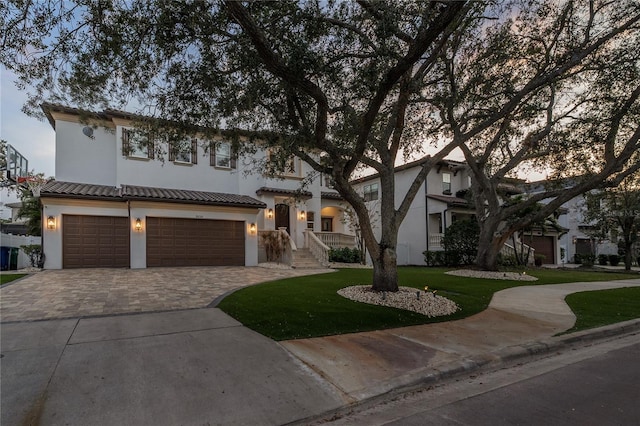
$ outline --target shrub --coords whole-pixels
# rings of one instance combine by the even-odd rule
[[[600,254],[599,256],[598,254],[598,264],[603,266],[608,264],[607,263],[608,256],[604,254]]]
[[[280,262],[283,254],[284,254],[286,246],[285,245],[287,242],[282,232],[278,231],[266,231],[260,235],[261,238],[264,245],[267,259],[267,261],[272,262],[276,261]]]
[[[445,261],[444,256],[445,252],[441,251],[423,251],[425,262],[428,266],[445,266]]]
[[[497,262],[498,266],[510,267],[517,266],[518,264],[516,257],[513,255],[503,255],[502,253],[498,253]]]
[[[19,246],[23,251],[29,258],[31,266],[34,267],[43,268],[44,258],[41,245],[37,244],[32,244],[30,245],[25,245]]]
[[[445,263],[449,266],[465,265],[474,263],[478,245],[479,237],[479,228],[478,223],[474,220],[461,220],[454,223],[446,229],[442,240],[442,244],[445,250]]]
[[[578,253],[577,252],[574,256],[574,263],[577,264],[581,264],[582,262],[582,255]]]
[[[329,262],[350,263],[360,263],[362,259],[362,254],[358,248],[352,248],[345,247],[341,248],[331,248],[329,252]]]
[[[585,266],[589,267],[593,266],[596,258],[595,255],[591,254],[584,254],[582,255],[581,256],[581,263]]]
[[[542,254],[535,254],[534,257],[534,264],[537,266],[541,266],[543,263],[544,259],[546,259],[546,256]]]
[[[608,257],[610,265],[612,266],[616,266],[618,265],[620,260],[620,256],[616,254],[610,254]]]

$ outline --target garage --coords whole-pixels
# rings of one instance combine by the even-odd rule
[[[129,219],[125,217],[73,215],[63,215],[62,223],[63,249],[63,268],[128,268],[130,264],[130,242]]]
[[[146,222],[146,235],[147,267],[212,266],[245,266],[245,223],[241,221],[173,218],[147,217]]]
[[[527,242],[525,243],[531,245],[535,250],[535,254],[538,255],[540,254],[545,256],[545,257],[542,263],[545,264],[555,264],[554,236],[534,236],[531,243]],[[531,237],[526,237],[526,241]]]

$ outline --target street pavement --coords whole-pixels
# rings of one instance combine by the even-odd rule
[[[560,345],[640,328],[640,320],[596,330],[558,337],[551,336],[572,326],[573,321],[563,302],[564,295],[576,291],[640,285],[639,280],[528,287],[497,293],[489,309],[477,315],[459,321],[398,329],[276,343],[248,329],[216,308],[204,308],[163,312],[39,321],[4,322],[1,328],[1,425],[20,425],[29,420],[42,425],[123,425],[181,425],[222,424],[276,425],[316,418],[389,392],[398,391],[532,354],[552,350]],[[9,287],[17,293],[21,282]]]

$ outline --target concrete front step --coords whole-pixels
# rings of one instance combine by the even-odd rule
[[[308,249],[299,249],[293,253],[293,258],[292,267],[298,269],[318,269],[323,267],[311,253]]]

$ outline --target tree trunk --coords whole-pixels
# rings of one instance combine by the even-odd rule
[[[394,292],[398,291],[397,257],[397,254],[395,248],[387,247],[380,250],[380,254],[379,258],[373,258],[373,284],[372,289],[376,291],[385,291]]]
[[[496,235],[496,231],[497,231],[501,221],[495,217],[487,217],[484,221],[480,223],[480,231],[478,245],[478,250],[476,258],[476,262],[478,267],[485,270],[493,271],[497,270],[497,263],[498,255],[505,241],[507,241],[511,234],[503,235]]]
[[[625,255],[624,257],[625,271],[631,271],[632,262],[633,256],[632,250],[633,242],[625,239],[624,245],[625,247]]]

